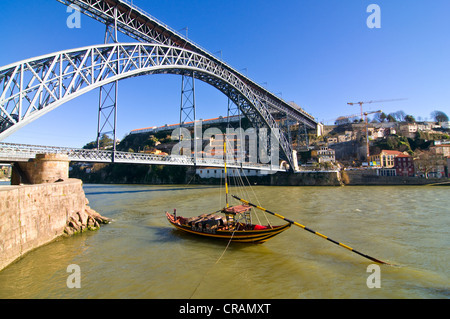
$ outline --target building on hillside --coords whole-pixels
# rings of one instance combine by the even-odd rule
[[[402,154],[397,156],[394,159],[394,167],[396,171],[396,176],[414,177],[415,173],[414,165],[414,161],[412,157],[408,155]]]
[[[339,143],[343,143],[351,141],[356,139],[356,135],[354,135],[352,131],[345,130],[344,134],[341,134],[332,136],[327,139],[327,144],[330,145],[336,144]]]
[[[397,134],[397,129],[394,127],[390,127],[386,128],[385,136]]]
[[[417,123],[417,130],[419,131],[426,132],[431,132],[435,125],[429,122],[419,122],[421,123]]]
[[[412,138],[414,138],[418,130],[418,125],[415,123],[408,123],[404,124],[401,124],[399,128],[400,134],[407,137]]]
[[[389,128],[379,127],[368,127],[369,139],[370,140],[376,140],[380,138],[383,138],[391,133]]]
[[[327,143],[328,145],[332,145],[338,143],[338,137],[330,137],[328,138],[327,139]]]
[[[317,160],[318,163],[334,162],[336,161],[335,156],[335,150],[331,149],[326,146],[321,146],[311,151],[311,156],[312,158]]]
[[[144,154],[158,155],[163,156],[168,156],[169,154],[160,150],[153,148],[152,149],[146,150],[143,151]]]
[[[224,178],[224,168],[210,167],[202,167],[196,169],[196,174],[201,178],[218,178],[216,179]],[[271,172],[262,170],[240,169],[230,168],[232,169],[227,169],[227,174],[230,178],[230,176],[266,176]]]
[[[434,145],[429,148],[432,153],[436,155],[440,155],[446,158],[446,157],[450,156],[450,144],[446,141],[435,141]]]
[[[369,162],[372,163],[376,163],[372,166],[377,166],[385,168],[394,168],[394,161],[395,157],[405,154],[401,152],[393,150],[383,150],[378,154],[369,156]]]
[[[130,134],[153,133],[164,131],[172,131],[180,127],[180,123],[175,124],[167,125],[158,127],[154,126],[155,127],[150,127],[132,130]],[[225,117],[219,116],[221,117],[211,119],[203,120],[198,120],[204,125],[221,124],[231,122],[238,122],[244,117],[241,115],[234,115],[236,116]],[[185,128],[191,128],[195,126],[195,122],[186,122],[181,126]]]

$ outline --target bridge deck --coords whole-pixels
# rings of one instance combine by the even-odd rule
[[[90,150],[74,148],[28,145],[4,143],[0,143],[0,162],[10,163],[15,162],[26,162],[34,158],[38,154],[60,154],[67,155],[70,162],[101,163],[113,163],[134,164],[157,165],[189,166],[212,167],[224,167],[225,163],[223,159],[213,158],[198,158],[176,155],[160,155],[139,153],[117,152],[102,150]],[[256,163],[242,163],[232,162],[227,164],[227,167],[276,172],[285,170],[273,166]]]

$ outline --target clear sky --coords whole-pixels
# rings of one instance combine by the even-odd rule
[[[404,98],[408,100],[364,105],[367,112],[381,109],[386,113],[401,110],[418,118],[429,119],[431,111],[440,110],[450,114],[450,0],[341,0],[226,0],[134,0],[133,3],[176,30],[188,27],[188,37],[212,53],[220,51],[226,62],[287,101],[294,101],[319,120],[331,124],[339,116],[359,113],[359,106],[348,106],[346,102],[399,99]],[[25,59],[62,50],[103,43],[105,26],[82,14],[80,30],[67,28],[67,7],[55,0],[0,0],[0,22],[1,36],[0,65],[5,65]],[[122,139],[131,129],[177,123],[179,118],[181,78],[173,75],[151,75],[120,81],[119,86],[118,137]],[[79,147],[95,139],[97,129],[98,89],[63,105],[42,117],[7,138],[3,142]],[[227,114],[227,98],[214,89],[197,81],[197,117],[205,119]],[[381,28],[368,28],[366,21],[370,14],[366,8],[371,4],[377,4],[381,10]],[[121,42],[134,42],[125,36],[120,36]]]

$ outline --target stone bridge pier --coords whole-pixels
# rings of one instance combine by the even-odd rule
[[[59,154],[37,154],[35,158],[30,160],[27,162],[18,162],[14,164],[11,179],[11,185],[30,184],[38,184],[51,183],[63,181],[67,181],[69,178],[69,160],[67,155]]]

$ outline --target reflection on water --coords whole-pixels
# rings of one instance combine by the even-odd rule
[[[163,213],[177,208],[179,215],[192,216],[214,211],[224,206],[225,198],[218,187],[182,186],[148,186],[84,185],[85,191],[92,207],[115,221],[97,231],[59,240],[33,251],[0,273],[0,298],[249,298],[449,298],[449,254],[448,250],[450,197],[448,187],[254,187],[248,193],[239,195],[369,255],[401,265],[401,267],[381,266],[381,288],[369,289],[366,283],[370,261],[299,228],[294,227],[262,245],[231,244],[225,252],[227,242],[208,240],[177,231],[168,224]],[[68,277],[67,268],[71,263],[81,266],[82,289],[67,289],[66,282]],[[270,223],[279,224],[285,223],[269,215]],[[266,219],[260,215],[261,223]]]

